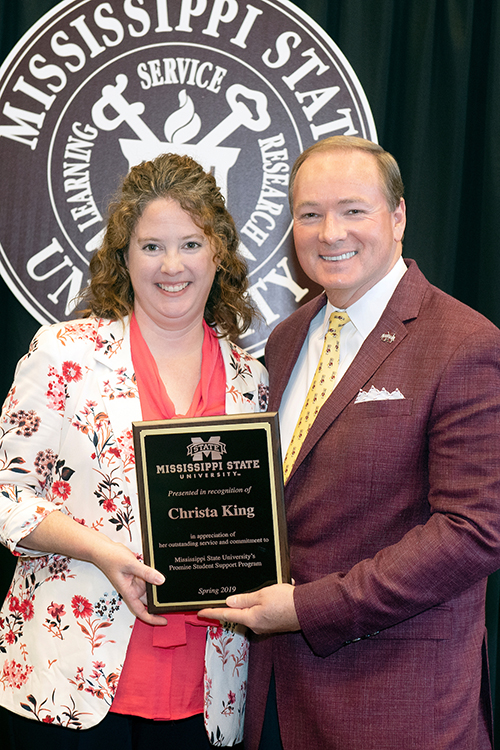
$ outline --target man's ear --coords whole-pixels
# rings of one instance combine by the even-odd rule
[[[392,213],[393,217],[394,239],[396,242],[400,242],[403,238],[406,225],[406,207],[405,202],[402,197],[398,206]]]

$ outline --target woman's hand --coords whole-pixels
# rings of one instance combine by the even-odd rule
[[[38,527],[25,537],[20,544],[28,549],[55,554],[59,554],[92,563],[106,576],[134,615],[150,625],[165,625],[168,621],[162,616],[149,614],[146,607],[146,582],[160,586],[165,580],[162,574],[139,561],[131,550],[123,544],[115,542],[100,532],[82,525],[60,511],[54,511],[41,521]]]
[[[163,584],[165,580],[163,575],[159,571],[147,566],[138,560],[128,547],[108,540],[110,544],[104,544],[96,550],[93,561],[110,581],[114,587],[121,595],[124,601],[135,616],[151,625],[165,625],[168,621],[162,616],[148,613],[146,606],[146,582],[157,585]]]

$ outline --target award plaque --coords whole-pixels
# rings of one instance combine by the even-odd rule
[[[145,563],[162,572],[166,580],[161,586],[147,584],[148,611],[158,613],[180,610],[193,610],[224,605],[226,597],[232,594],[250,592],[275,583],[290,582],[283,490],[282,466],[278,432],[278,414],[270,412],[196,418],[188,418],[133,423],[133,429]]]

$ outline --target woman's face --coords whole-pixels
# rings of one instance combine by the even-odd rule
[[[126,261],[135,295],[134,310],[138,318],[145,316],[161,328],[180,330],[202,321],[205,306],[216,272],[213,248],[204,233],[194,222],[189,213],[182,209],[178,202],[169,198],[159,198],[148,203],[131,236]]]

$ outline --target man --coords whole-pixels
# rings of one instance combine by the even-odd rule
[[[229,609],[214,610],[217,616],[246,624],[258,635],[251,649],[245,750],[280,746],[280,738],[270,739],[268,718],[276,704],[282,745],[285,750],[477,750],[492,747],[485,649],[484,604],[486,577],[500,566],[500,331],[483,317],[429,284],[412,261],[402,261],[402,242],[406,219],[403,186],[395,160],[378,146],[362,139],[340,136],[316,143],[300,156],[292,171],[290,187],[296,250],[302,269],[326,291],[292,315],[271,334],[265,356],[270,374],[270,410],[280,410],[286,482],[285,493],[293,585],[283,584],[227,599]],[[333,375],[333,391],[311,417],[301,413],[317,368],[332,311],[340,323],[335,335],[340,342],[338,371]]]

